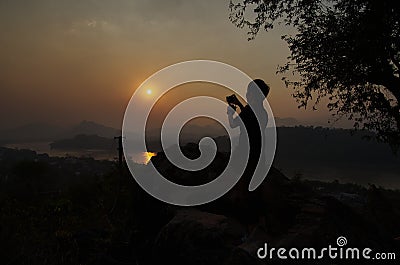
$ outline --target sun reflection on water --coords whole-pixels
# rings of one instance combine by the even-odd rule
[[[151,158],[157,155],[156,153],[152,152],[143,152],[143,160],[144,164],[148,164],[150,162]]]

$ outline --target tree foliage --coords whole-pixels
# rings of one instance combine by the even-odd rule
[[[295,28],[295,34],[281,36],[288,44],[290,51],[290,55],[286,64],[278,68],[278,72],[282,74],[286,85],[294,89],[294,96],[299,103],[299,107],[307,107],[308,103],[312,103],[314,108],[326,96],[329,100],[328,108],[338,118],[345,116],[354,122],[355,128],[363,128],[376,132],[377,138],[398,148],[400,143],[400,114],[399,110],[400,96],[400,7],[396,0],[242,0],[230,3],[230,20],[237,26],[241,28],[245,27],[249,29],[249,39],[254,39],[261,29],[270,30],[277,24],[283,24]],[[286,77],[288,73],[294,73],[294,79]],[[249,19],[249,14],[255,18]]]

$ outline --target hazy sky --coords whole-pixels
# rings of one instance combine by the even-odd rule
[[[164,67],[181,61],[197,59],[207,59],[221,61],[232,65],[242,70],[252,77],[265,79],[272,89],[269,99],[274,115],[280,117],[293,117],[305,123],[319,123],[328,119],[327,112],[321,109],[317,112],[298,110],[296,102],[290,95],[292,91],[284,86],[280,76],[275,74],[277,66],[284,63],[288,54],[287,44],[281,40],[282,28],[268,33],[261,32],[255,41],[247,41],[246,30],[236,28],[229,20],[229,0],[195,0],[191,1],[171,0],[38,0],[31,1],[13,0],[1,0],[0,5],[0,71],[1,103],[0,111],[2,128],[36,122],[47,122],[62,125],[68,125],[86,119],[116,127],[120,126],[126,105],[135,88],[149,76]]]

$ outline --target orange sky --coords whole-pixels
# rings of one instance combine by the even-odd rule
[[[36,122],[44,122],[67,125],[84,120],[91,120],[111,126],[119,127],[127,103],[135,88],[149,76],[164,67],[181,61],[197,59],[207,59],[221,61],[237,67],[252,77],[265,79],[272,89],[268,100],[276,117],[293,117],[305,124],[319,124],[327,121],[329,115],[323,109],[316,112],[299,110],[296,103],[290,95],[291,91],[285,88],[280,76],[275,75],[277,66],[284,63],[288,54],[287,44],[279,39],[284,30],[278,29],[268,33],[261,32],[256,40],[248,42],[245,30],[237,28],[229,22],[228,0],[220,1],[207,0],[191,1],[176,0],[164,1],[148,0],[144,1],[122,0],[117,1],[97,0],[62,0],[8,1],[0,1],[0,73],[1,101],[0,108],[1,128]],[[189,89],[183,93],[187,96],[196,93]]]

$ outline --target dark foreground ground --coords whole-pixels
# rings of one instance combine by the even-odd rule
[[[272,247],[307,247],[322,248],[331,245],[336,246],[336,240],[340,235],[347,238],[348,246],[362,248],[367,247],[376,252],[395,252],[398,263],[400,256],[400,192],[370,185],[366,187],[336,182],[307,181],[299,177],[289,179],[273,167],[268,178],[251,199],[240,190],[227,195],[213,203],[199,207],[185,208],[170,206],[153,199],[139,188],[125,169],[121,178],[114,162],[96,160],[89,158],[52,158],[29,151],[0,148],[0,264],[200,264],[282,264],[277,260],[261,260],[257,258],[256,251],[266,243]],[[175,172],[160,154],[151,161],[175,181],[183,183],[188,176]],[[213,164],[208,172],[218,172],[225,158],[223,153],[218,155],[220,161]],[[257,201],[257,216],[250,218],[252,206],[247,203]],[[338,264],[343,262],[324,260],[317,264]],[[360,259],[351,264],[365,264]],[[396,261],[386,262],[397,265]]]

